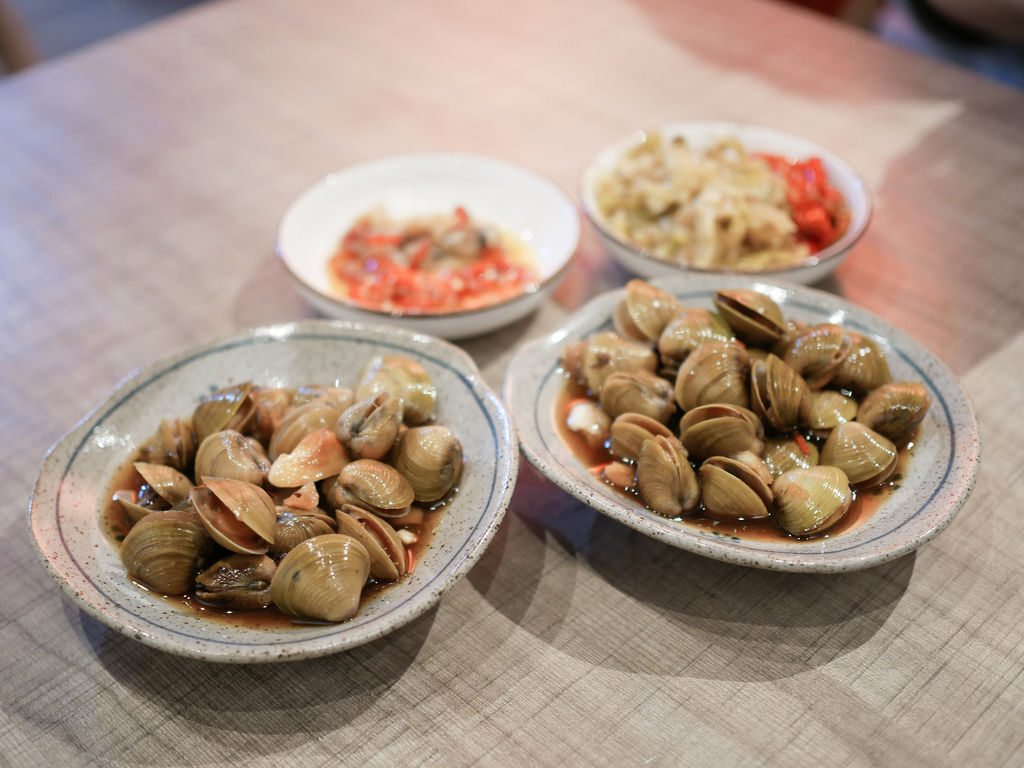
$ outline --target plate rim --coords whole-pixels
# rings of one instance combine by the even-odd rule
[[[46,451],[30,493],[26,521],[29,543],[48,574],[74,605],[108,627],[143,644],[171,654],[211,662],[236,663],[274,662],[318,657],[350,649],[383,637],[425,614],[474,566],[492,541],[508,509],[517,480],[519,465],[518,436],[511,415],[496,392],[487,384],[474,360],[462,349],[442,339],[394,327],[342,320],[308,319],[250,328],[190,347],[133,369]],[[505,448],[496,454],[492,503],[479,511],[477,525],[454,548],[456,554],[434,577],[406,598],[399,606],[346,634],[343,624],[323,624],[324,633],[260,643],[217,642],[206,638],[193,638],[147,617],[119,616],[103,608],[102,602],[115,611],[129,610],[109,600],[66,546],[51,556],[43,547],[64,536],[58,536],[60,519],[59,496],[75,455],[93,430],[136,386],[193,358],[244,342],[285,342],[305,334],[319,334],[329,339],[345,332],[364,335],[371,344],[402,343],[407,351],[442,349],[454,374],[464,379],[486,417],[494,423],[496,443]],[[52,522],[54,529],[47,538],[36,529]],[[95,594],[84,594],[87,583]]]
[[[694,527],[678,524],[639,507],[617,502],[599,492],[596,482],[591,486],[562,471],[547,450],[537,447],[526,425],[528,418],[543,418],[537,407],[528,416],[518,413],[516,422],[521,451],[530,464],[551,482],[587,506],[643,534],[680,549],[725,562],[776,571],[812,573],[842,573],[871,567],[912,552],[942,532],[952,521],[974,490],[980,464],[981,445],[976,413],[970,398],[950,369],[928,349],[878,315],[839,296],[813,288],[777,280],[766,280],[740,275],[675,275],[646,281],[674,294],[699,292],[706,295],[719,288],[763,286],[796,297],[803,295],[829,305],[832,312],[841,311],[885,329],[885,333],[867,332],[886,338],[894,349],[908,349],[939,371],[952,390],[936,389],[937,395],[954,396],[965,418],[954,435],[952,413],[948,417],[950,428],[948,475],[912,517],[941,502],[946,511],[922,534],[867,552],[860,552],[868,542],[850,547],[846,552],[817,552],[806,550],[791,553],[761,550],[699,534]],[[514,406],[511,389],[524,387],[532,355],[553,351],[572,338],[580,338],[610,326],[611,308],[625,292],[624,286],[594,296],[557,330],[522,347],[509,363],[503,386],[504,399],[511,410]],[[561,369],[557,357],[545,362],[544,380]],[[543,388],[543,381],[529,388],[534,399]],[[940,500],[936,496],[955,487],[955,494]],[[870,541],[893,535],[888,530]],[[596,315],[606,308],[603,318]],[[908,517],[896,529],[906,524]]]

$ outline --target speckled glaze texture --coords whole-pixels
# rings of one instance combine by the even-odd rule
[[[564,328],[521,349],[510,363],[504,385],[505,401],[515,417],[523,453],[538,470],[567,492],[606,515],[658,540],[711,558],[771,570],[813,572],[843,572],[869,567],[908,553],[928,541],[946,527],[971,493],[978,470],[980,451],[977,423],[971,404],[949,369],[919,344],[878,317],[828,293],[798,286],[725,276],[678,276],[652,281],[688,305],[712,308],[711,296],[715,290],[742,287],[763,291],[778,302],[786,316],[812,323],[833,322],[873,337],[885,352],[894,378],[922,381],[933,401],[920,432],[903,481],[866,521],[839,535],[803,541],[792,539],[771,542],[736,540],[663,518],[627,500],[592,476],[562,441],[555,430],[556,402],[565,378],[559,364],[562,347],[600,330],[610,329],[612,309],[624,293],[621,289],[599,296],[578,311]]]
[[[688,122],[664,125],[650,129],[667,137],[683,137],[694,149],[705,150],[721,138],[734,137],[749,151],[776,154],[795,159],[820,158],[832,185],[843,195],[851,214],[850,224],[842,237],[826,248],[809,256],[802,264],[792,267],[759,271],[757,278],[806,284],[818,282],[835,270],[867,228],[872,212],[871,198],[864,180],[852,167],[828,149],[796,135],[768,127],[736,122]],[[644,278],[656,278],[684,273],[697,274],[725,274],[731,270],[688,267],[654,258],[643,249],[614,233],[599,211],[595,195],[597,178],[615,167],[624,152],[645,140],[648,132],[638,130],[602,149],[582,172],[580,186],[582,209],[595,227],[608,252],[625,268]]]
[[[504,516],[517,476],[518,451],[510,421],[500,399],[485,385],[474,363],[462,350],[435,338],[396,329],[335,321],[306,321],[254,329],[186,352],[134,372],[47,453],[29,506],[30,537],[51,577],[82,609],[121,633],[173,654],[222,662],[258,662],[321,656],[377,639],[424,613],[477,562]],[[412,575],[367,604],[355,618],[339,625],[307,624],[279,630],[228,626],[189,613],[132,583],[126,576],[114,547],[101,530],[99,516],[109,479],[166,416],[188,417],[200,398],[216,388],[249,379],[263,386],[295,386],[309,383],[352,385],[364,362],[379,354],[405,355],[422,363],[438,389],[437,420],[453,429],[463,444],[467,462],[458,493],[442,514],[433,539]]]

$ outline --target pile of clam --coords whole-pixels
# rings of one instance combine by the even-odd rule
[[[909,445],[931,402],[920,382],[893,382],[884,353],[872,339],[832,323],[809,326],[786,318],[771,297],[751,290],[722,290],[714,293],[714,310],[683,306],[673,296],[641,280],[632,280],[613,315],[614,331],[601,332],[563,349],[562,367],[588,394],[570,405],[566,424],[592,447],[606,447],[613,459],[599,469],[605,481],[637,496],[650,510],[672,519],[701,515],[720,520],[754,520],[771,516],[785,533],[799,537],[815,536],[834,526],[849,510],[856,491],[886,484],[897,466],[900,448]]]
[[[296,619],[341,622],[357,613],[366,586],[400,580],[413,567],[412,547],[454,490],[463,467],[463,448],[449,428],[433,423],[436,391],[425,369],[418,362],[400,356],[383,356],[367,362],[355,387],[257,388],[250,382],[222,389],[198,404],[190,419],[167,419],[140,452],[135,486],[113,494],[130,526],[119,552],[130,577],[164,595],[192,595],[201,603],[231,611],[262,609],[272,604]]]

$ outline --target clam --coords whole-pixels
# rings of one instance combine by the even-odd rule
[[[246,427],[246,433],[265,444],[270,438],[291,406],[294,394],[292,390],[284,388],[258,388],[254,387],[250,394],[253,412],[251,417]]]
[[[402,356],[379,356],[372,359],[362,370],[355,393],[356,399],[362,401],[383,391],[389,392],[401,401],[404,422],[409,425],[417,425],[426,422],[433,416],[436,403],[436,390],[425,368],[418,362]]]
[[[149,462],[167,465],[184,472],[191,470],[198,444],[195,433],[190,422],[175,418],[162,420],[155,435],[142,447],[142,456]]]
[[[668,322],[680,311],[681,307],[677,299],[665,291],[643,280],[633,279],[626,283],[624,296],[616,306],[613,313],[613,325],[617,333],[624,337],[645,343],[653,342],[658,339]]]
[[[892,380],[886,356],[877,343],[869,337],[853,332],[847,332],[850,342],[850,347],[837,368],[830,382],[830,386],[851,391],[857,395],[862,395]]]
[[[291,550],[300,542],[312,537],[336,532],[337,524],[334,519],[317,510],[313,512],[301,512],[284,506],[276,507],[276,518],[274,538],[268,549],[268,554],[275,558],[279,558]]]
[[[294,491],[282,501],[282,505],[294,510],[308,512],[318,508],[319,502],[319,494],[315,482],[307,482]]]
[[[566,420],[566,425],[570,431],[582,436],[587,445],[591,448],[599,448],[608,437],[612,420],[606,412],[595,403],[588,399],[582,398],[572,403],[568,409]]]
[[[840,424],[833,429],[821,450],[820,457],[821,464],[834,466],[843,470],[852,486],[857,487],[867,487],[883,483],[889,478],[895,469],[898,459],[898,453],[895,446],[889,439],[858,422],[854,421]]]
[[[637,462],[636,486],[641,498],[655,512],[666,517],[675,518],[696,508],[700,498],[700,492],[694,472],[687,459],[686,451],[677,439],[657,436],[643,442]]]
[[[824,436],[836,426],[841,423],[853,420],[857,412],[857,402],[852,398],[837,391],[829,389],[823,390],[809,391],[801,405],[799,423],[819,435]]]
[[[779,340],[784,332],[784,319],[778,304],[766,295],[749,289],[717,290],[713,300],[722,318],[741,340],[752,346],[770,346]]]
[[[667,422],[675,412],[674,392],[672,383],[647,371],[633,372],[620,371],[611,374],[605,381],[601,389],[599,398],[602,409],[613,419],[625,413],[640,413],[663,423]]]
[[[192,423],[195,430],[197,441],[201,444],[208,435],[227,429],[231,429],[242,432],[253,414],[253,404],[249,396],[253,388],[252,382],[248,381],[240,384],[218,390],[198,404],[193,413]]]
[[[351,618],[358,611],[362,591],[369,574],[369,556],[364,546],[355,538],[342,534],[327,534],[302,541],[281,560],[271,583],[271,595],[276,606],[287,614],[302,619],[338,622]]]
[[[769,354],[765,360],[752,363],[750,371],[750,391],[751,409],[762,418],[771,427],[779,431],[788,431],[797,426],[801,405],[808,392],[807,384],[801,376],[774,354]]]
[[[612,461],[602,467],[600,475],[603,480],[611,485],[619,488],[624,491],[631,492],[636,491],[636,469],[634,465],[619,461]]]
[[[731,330],[717,314],[702,308],[684,308],[665,327],[658,339],[657,347],[663,364],[669,370],[676,370],[691,352],[702,344],[709,341],[732,341],[735,337]]]
[[[262,445],[256,439],[247,437],[234,430],[226,429],[209,435],[203,440],[196,455],[195,466],[195,477],[201,481],[204,476],[232,478],[259,485],[266,477],[271,465]]]
[[[340,387],[313,385],[298,387],[292,400],[295,407],[310,403],[317,403],[325,405],[341,412],[351,406],[355,401],[355,394],[353,389],[346,387]]]
[[[142,478],[144,483],[137,493],[131,490],[119,490],[113,495],[129,519],[133,523],[154,511],[159,511],[182,506],[187,502],[189,492],[194,485],[188,477],[172,467],[167,465],[136,461],[133,466]]]
[[[931,401],[924,386],[920,382],[902,381],[883,385],[871,391],[861,403],[856,414],[856,420],[898,444],[905,442],[911,438],[924,418],[930,405]]]
[[[336,514],[338,532],[356,537],[366,548],[370,559],[370,575],[377,579],[393,581],[408,573],[405,546],[397,532],[387,521],[356,505],[344,505]]]
[[[226,610],[255,610],[265,608],[271,604],[270,584],[277,567],[274,561],[268,556],[233,553],[216,562],[196,577],[196,597],[206,603],[214,605]]]
[[[771,490],[763,472],[742,461],[727,457],[717,456],[706,460],[700,467],[701,500],[707,513],[713,516],[737,519],[754,519],[768,516],[772,501]]]
[[[845,335],[841,326],[833,323],[824,323],[812,327],[794,337],[786,344],[782,357],[784,362],[805,378],[806,384],[814,390],[827,384],[841,363],[851,344],[850,338]]]
[[[189,495],[193,506],[206,529],[215,541],[231,551],[246,554],[261,554],[266,552],[275,535],[276,515],[274,503],[263,489],[250,483],[228,478],[205,477],[203,485],[194,487]]]
[[[393,466],[376,460],[360,459],[346,465],[339,474],[325,485],[324,494],[330,504],[337,509],[348,503],[366,508],[383,517],[395,517],[405,514],[415,498],[415,493],[409,481]]]
[[[699,461],[714,456],[732,456],[744,451],[750,451],[758,455],[763,448],[763,426],[757,416],[748,409],[727,403],[716,403],[699,406],[687,412],[680,421],[680,438],[689,455]]]
[[[438,501],[450,492],[460,477],[463,465],[463,452],[461,444],[449,428],[437,425],[408,428],[398,439],[391,456],[393,466],[407,480],[413,491],[415,501],[425,503]]]
[[[400,399],[385,390],[371,397],[354,404],[342,412],[334,429],[339,440],[351,458],[381,459],[393,446],[402,425],[402,403]]]
[[[163,595],[182,595],[190,589],[203,559],[211,548],[211,540],[196,514],[186,511],[173,510],[152,513],[144,517],[131,528],[121,544],[120,556],[129,576]]]
[[[275,460],[281,453],[289,453],[309,434],[323,428],[334,429],[341,413],[331,406],[318,402],[311,402],[291,409],[283,418],[270,439],[267,452],[271,461]]]
[[[852,502],[852,494],[848,479],[842,470],[833,466],[820,465],[814,467],[789,470],[776,478],[772,486],[775,511],[773,516],[783,530],[795,536],[808,536],[823,532],[836,524],[847,512]]]
[[[745,408],[749,406],[749,396],[747,386],[749,359],[744,347],[732,342],[707,342],[691,352],[679,369],[674,390],[676,401],[685,412],[701,405],[716,403],[727,403],[737,405]]]
[[[806,468],[817,465],[819,460],[819,449],[812,443],[792,438],[771,438],[766,440],[762,458],[774,478],[787,471],[798,468]]]
[[[643,441],[658,436],[669,438],[674,437],[670,429],[662,423],[642,414],[626,413],[617,417],[611,424],[609,449],[611,454],[621,459],[634,462],[638,459]]]
[[[271,466],[266,478],[270,484],[279,488],[299,487],[307,483],[314,483],[325,478],[337,475],[348,462],[348,458],[333,429],[323,428],[306,435],[290,453],[280,453]]]
[[[616,371],[633,372],[646,371],[653,374],[657,370],[658,361],[657,354],[646,345],[624,338],[613,332],[605,331],[590,337],[583,353],[581,364],[581,376],[588,389],[595,395],[599,394],[606,379]]]

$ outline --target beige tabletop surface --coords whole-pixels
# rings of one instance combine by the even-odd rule
[[[224,0],[0,81],[0,649],[0,765],[437,765],[541,765],[1024,766],[1024,451],[1024,94],[892,48],[829,20],[771,2],[560,0],[401,2]],[[867,308],[918,339],[952,369],[973,401],[982,432],[983,462],[975,491],[948,529],[912,555],[846,576],[782,574],[719,563],[656,542],[577,503],[523,462],[511,508],[483,560],[426,615],[379,641],[319,659],[263,665],[218,665],[175,657],[125,638],[82,612],[51,582],[29,545],[25,516],[44,452],[132,369],[246,327],[316,315],[292,289],[273,248],[279,216],[293,197],[323,174],[357,161],[410,150],[465,150],[503,158],[548,175],[575,199],[579,170],[601,146],[637,127],[694,119],[750,121],[794,131],[837,151],[865,175],[877,208],[868,232],[824,288]],[[585,225],[575,265],[554,298],[534,315],[492,335],[462,343],[497,389],[516,346],[554,329],[588,298],[628,280]]]

